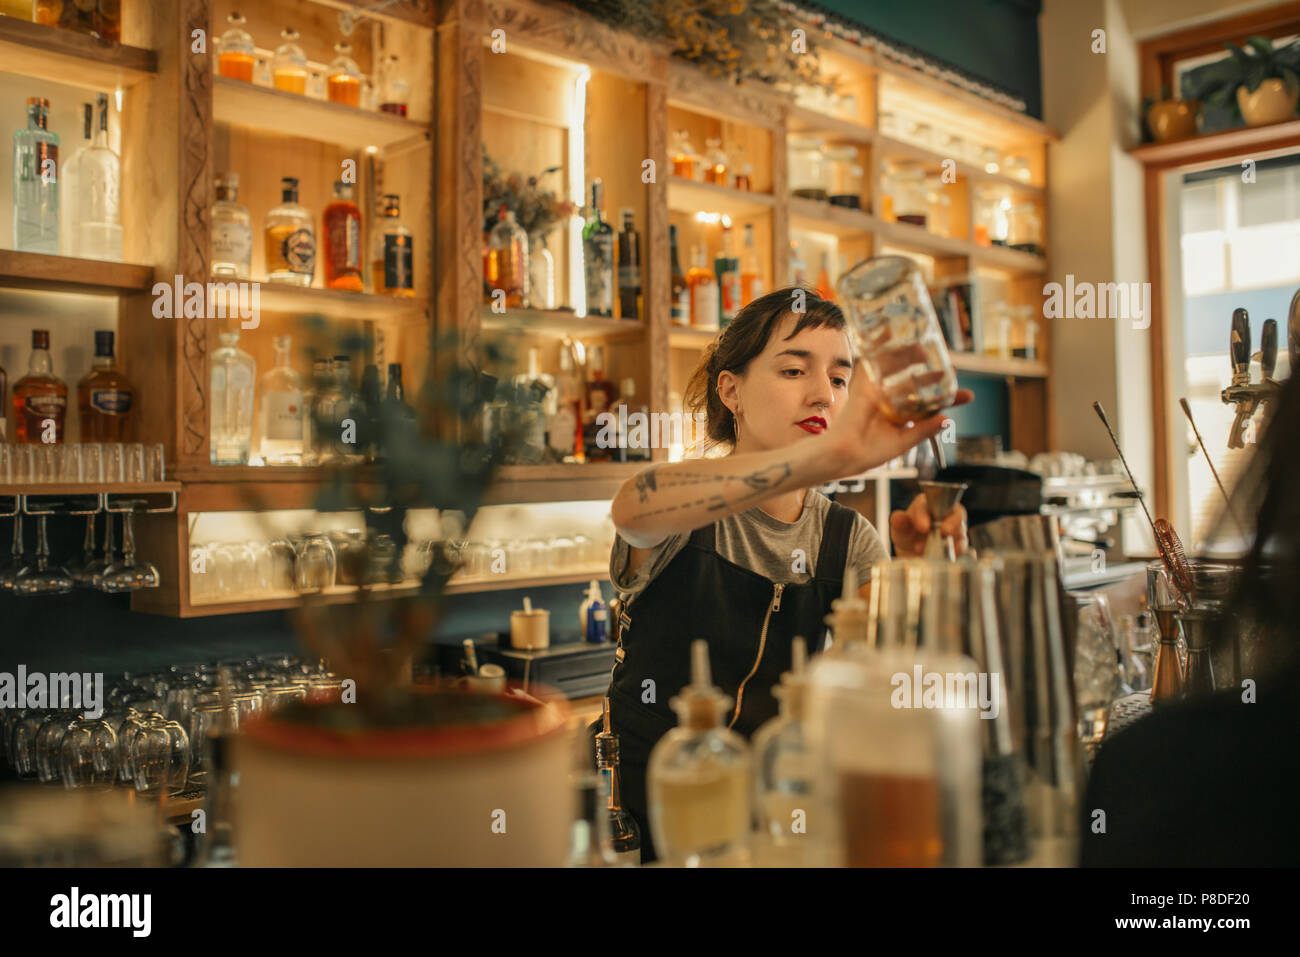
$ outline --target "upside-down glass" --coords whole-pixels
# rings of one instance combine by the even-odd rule
[[[902,256],[882,256],[860,263],[842,276],[838,284],[839,299],[849,319],[858,354],[880,392],[880,411],[897,424],[924,418],[952,404],[959,387],[921,269],[914,261]]]
[[[190,755],[190,747],[187,734],[177,722],[156,718],[136,732],[130,746],[135,789],[139,792],[151,793],[164,790],[170,794],[183,790],[188,778]]]
[[[23,547],[24,541],[22,515],[20,513],[13,516],[13,525],[12,542],[8,559],[0,563],[0,590],[11,590],[14,582],[19,576],[28,570],[30,566],[24,554]]]
[[[64,785],[68,788],[91,787],[109,787],[114,784],[117,771],[117,753],[116,734],[109,722],[103,719],[83,719],[73,723],[63,738],[61,746],[61,769]]]
[[[61,747],[64,736],[80,718],[79,714],[69,709],[60,709],[47,712],[47,717],[36,736],[35,747],[37,778],[42,783],[51,784],[60,782],[62,777],[61,762]]]
[[[112,593],[131,591],[144,588],[157,588],[160,582],[158,570],[152,564],[136,560],[132,518],[134,511],[124,511],[123,516],[123,561],[107,568],[100,577],[97,586],[100,590]]]
[[[38,540],[35,567],[26,569],[15,577],[12,583],[12,591],[25,596],[62,594],[72,591],[75,582],[59,565],[51,566],[46,527],[47,514],[38,514]]]

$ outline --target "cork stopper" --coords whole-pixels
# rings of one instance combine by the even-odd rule
[[[701,639],[692,642],[691,684],[682,689],[681,693],[670,701],[670,706],[677,712],[680,725],[696,731],[706,730],[720,726],[722,716],[731,706],[733,700],[712,684],[707,642]]]

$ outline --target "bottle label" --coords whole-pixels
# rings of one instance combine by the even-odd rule
[[[251,228],[247,225],[239,223],[217,223],[212,228],[212,253],[214,260],[247,265],[251,262],[252,242]]]
[[[389,290],[400,289],[413,289],[413,279],[412,266],[413,250],[411,237],[402,234],[384,235],[384,264],[385,288]]]
[[[612,233],[592,235],[584,244],[587,306],[589,312],[612,315],[614,294],[613,241]]]
[[[728,321],[733,318],[740,307],[741,293],[741,285],[739,272],[732,270],[722,271],[720,278],[721,298],[721,318]]]
[[[304,436],[303,395],[299,392],[268,393],[263,399],[265,421],[264,438],[275,441],[302,441]]]
[[[294,230],[283,240],[281,250],[282,257],[292,272],[310,275],[314,272],[315,246],[313,231],[309,228],[303,227]]]
[[[718,287],[715,281],[701,281],[695,287],[693,297],[693,313],[694,325],[701,328],[716,330],[719,326],[719,304]]]
[[[638,265],[634,264],[632,265],[624,265],[619,267],[619,286],[621,290],[625,290],[632,289],[639,290],[641,285],[640,270]]]
[[[675,324],[690,325],[690,292],[689,287],[683,286],[672,298],[670,318]]]
[[[44,184],[49,180],[48,185],[56,185],[58,181],[58,159],[59,147],[52,143],[42,141],[35,144],[34,167],[34,178]]]
[[[133,397],[131,392],[117,389],[91,390],[90,403],[91,407],[102,413],[110,415],[124,415],[130,411]]]
[[[24,402],[25,411],[29,415],[46,418],[54,418],[60,422],[66,408],[66,396],[54,394],[32,394],[26,396]]]
[[[329,233],[331,266],[335,275],[361,272],[361,241],[359,217],[349,214],[335,219],[331,224]]]

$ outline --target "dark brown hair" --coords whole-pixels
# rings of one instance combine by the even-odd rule
[[[845,316],[836,304],[801,286],[789,286],[763,295],[742,308],[708,348],[689,381],[683,400],[686,410],[692,413],[704,412],[707,417],[706,436],[714,444],[736,442],[735,421],[732,412],[720,399],[717,387],[719,374],[725,370],[742,376],[751,361],[764,350],[779,323],[789,315],[797,315],[797,322],[787,340],[808,328],[826,326],[838,330],[846,329]],[[796,312],[796,293],[803,293],[803,311]]]

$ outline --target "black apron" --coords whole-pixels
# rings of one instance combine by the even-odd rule
[[[792,666],[792,639],[802,635],[811,655],[824,649],[830,602],[839,597],[855,511],[832,501],[825,523],[813,579],[803,584],[776,584],[765,576],[722,558],[715,549],[716,524],[695,529],[686,545],[628,606],[620,619],[620,638],[609,691],[612,732],[619,736],[621,804],[636,818],[641,830],[643,864],[656,860],[648,816],[646,773],[651,749],[678,721],[668,702],[690,683],[690,646],[695,639],[707,639],[713,683],[734,701],[722,723],[748,739],[756,729],[779,712],[771,690]],[[588,726],[589,737],[600,731],[600,719]]]

